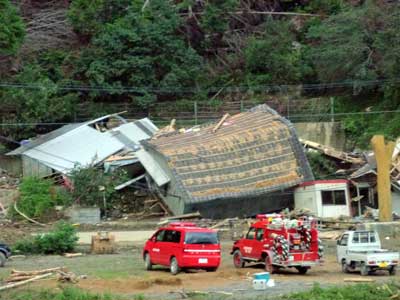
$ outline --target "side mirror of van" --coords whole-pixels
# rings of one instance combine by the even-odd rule
[[[340,245],[340,240],[339,238],[336,242],[337,245]]]

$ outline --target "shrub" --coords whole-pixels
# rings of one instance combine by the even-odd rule
[[[49,180],[33,177],[25,177],[22,181],[19,187],[20,191],[20,198],[18,201],[18,209],[26,215],[32,218],[49,220],[54,214],[54,206],[56,205],[69,206],[72,202],[71,195],[62,187],[57,187]],[[12,218],[18,218],[20,217],[13,208],[9,210],[9,216]]]
[[[335,163],[328,159],[324,156],[321,154],[317,152],[312,152],[310,151],[306,153],[311,168],[315,178],[318,179],[322,179],[331,178],[333,177],[337,167],[336,167]]]
[[[25,28],[22,19],[19,15],[15,6],[8,0],[0,0],[0,54],[6,55],[15,54],[18,50],[22,43],[24,39],[25,33]]]
[[[35,236],[35,237],[17,242],[14,248],[17,251],[28,254],[60,254],[73,251],[77,244],[78,239],[75,227],[68,223],[63,221],[59,221],[61,222],[56,223],[54,230],[48,233]]]
[[[105,172],[101,169],[92,166],[86,168],[77,166],[70,174],[70,176],[73,181],[74,186],[72,194],[74,201],[82,206],[92,206],[103,207],[103,197],[105,197],[108,205],[112,205],[114,200],[118,200],[119,195],[114,188],[118,185],[129,180],[129,178],[124,170],[118,169],[112,172]]]
[[[54,205],[54,199],[51,193],[51,188],[52,184],[49,180],[45,180],[38,178],[32,177],[28,177],[23,179],[19,187],[20,191],[20,198],[18,202],[18,209],[22,212],[30,217],[36,218],[41,216],[47,213],[51,210]]]

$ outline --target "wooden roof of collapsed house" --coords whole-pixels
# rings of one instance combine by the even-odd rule
[[[179,187],[187,193],[185,201],[193,203],[225,198],[237,198],[257,195],[292,187],[306,180],[312,180],[313,176],[302,147],[291,123],[279,115],[266,105],[260,105],[248,111],[232,116],[225,115],[220,122],[180,133],[176,131],[142,142],[145,149],[154,151],[164,157]]]

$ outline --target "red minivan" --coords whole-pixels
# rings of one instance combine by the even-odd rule
[[[197,227],[195,224],[186,222],[176,222],[158,230],[146,243],[143,250],[143,258],[145,262],[145,266],[147,270],[151,270],[153,265],[162,265],[170,267],[170,271],[174,276],[182,269],[204,269],[211,272],[216,271],[219,266],[221,258],[221,249],[216,230]]]

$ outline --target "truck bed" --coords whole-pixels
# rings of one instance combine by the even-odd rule
[[[378,250],[358,251],[348,251],[347,261],[354,261],[358,262],[365,261],[363,262],[372,261],[381,262],[383,261],[388,262],[396,260],[398,261],[399,259],[399,253],[397,252],[392,252],[388,250],[384,249],[383,249]]]

